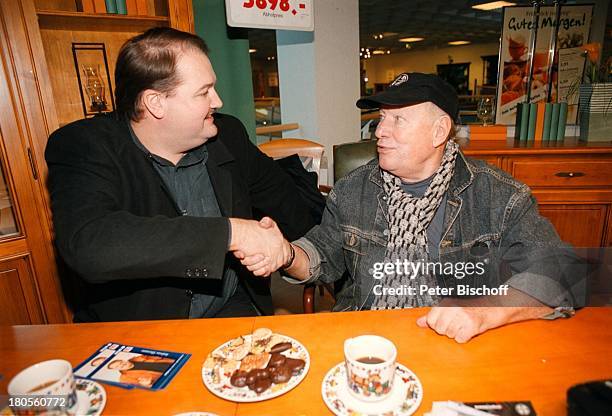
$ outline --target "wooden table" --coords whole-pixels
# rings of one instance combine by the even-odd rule
[[[55,325],[0,327],[0,395],[5,395],[8,381],[21,369],[36,362],[54,358],[64,358],[76,365],[86,358],[102,344],[111,341],[160,349],[192,353],[192,357],[165,390],[154,392],[136,389],[128,390],[105,385],[108,396],[105,414],[172,414],[190,411],[208,411],[224,415],[329,415],[320,393],[322,378],[332,366],[343,360],[342,345],[346,338],[366,333],[379,334],[392,340],[398,348],[398,361],[413,369],[424,385],[424,399],[417,415],[430,410],[432,401],[447,400],[481,401],[494,400],[531,400],[539,415],[565,415],[565,392],[574,383],[612,377],[612,308],[585,308],[571,319],[552,321],[531,321],[493,330],[463,345],[416,326],[415,319],[428,310],[376,311],[249,318]],[[259,403],[237,404],[220,399],[208,392],[201,380],[201,365],[210,351],[227,340],[263,326],[298,339],[308,348],[311,355],[311,368],[305,380],[293,390],[278,398]]]

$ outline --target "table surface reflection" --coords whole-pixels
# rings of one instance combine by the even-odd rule
[[[5,398],[8,381],[21,369],[39,361],[56,358],[68,359],[74,366],[84,360],[100,346],[109,341],[157,349],[191,353],[192,357],[165,390],[154,392],[136,389],[131,390],[105,385],[108,397],[104,414],[173,414],[191,411],[208,411],[223,415],[324,415],[330,413],[321,397],[321,381],[328,370],[343,359],[343,342],[347,338],[363,334],[379,334],[394,342],[398,350],[398,361],[412,369],[423,382],[424,399],[416,415],[430,410],[432,401],[450,400],[475,401],[531,400],[539,415],[565,415],[565,393],[570,386],[584,381],[602,379],[612,376],[612,308],[584,308],[572,318],[553,321],[530,321],[492,330],[465,344],[459,344],[430,330],[417,327],[415,322],[427,309],[333,313],[261,317],[190,320],[0,327],[0,395]],[[237,404],[215,397],[204,387],[201,377],[201,367],[208,353],[228,339],[251,332],[256,327],[265,327],[297,339],[305,345],[311,356],[311,367],[304,381],[290,392],[277,398],[259,403]]]

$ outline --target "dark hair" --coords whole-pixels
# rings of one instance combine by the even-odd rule
[[[170,94],[180,82],[176,72],[177,59],[180,52],[189,48],[199,50],[208,56],[208,48],[204,40],[193,34],[166,27],[151,28],[145,32],[130,39],[122,46],[117,59],[115,71],[115,94],[118,113],[136,121],[140,119],[142,112],[139,103],[142,92],[147,89],[153,89]]]

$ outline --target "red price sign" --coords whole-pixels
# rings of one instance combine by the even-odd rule
[[[251,8],[256,7],[263,10],[268,8],[273,11],[278,7],[281,11],[285,12],[289,11],[290,7],[289,0],[248,0],[243,3],[243,8]]]
[[[225,0],[226,3],[227,19],[228,26],[241,27],[262,28],[292,30],[314,31],[313,12],[313,0]]]

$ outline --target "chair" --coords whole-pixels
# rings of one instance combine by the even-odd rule
[[[334,163],[334,182],[336,182],[343,177],[360,166],[364,165],[372,159],[376,157],[376,140],[365,141],[341,144],[333,147]]]
[[[334,183],[358,167],[364,165],[376,156],[376,140],[364,141],[340,144],[333,147],[334,163]],[[315,292],[314,294],[315,284],[307,284],[304,289],[303,296],[303,303],[304,313],[314,313]],[[324,285],[333,297],[335,292],[331,285],[326,284],[319,287],[321,296],[323,293],[323,287]]]
[[[312,141],[304,139],[288,138],[283,138],[263,143],[258,146],[261,151],[273,159],[281,158],[297,154],[300,158],[308,171],[315,172],[319,177],[321,160],[324,150],[324,146]],[[314,284],[305,286],[303,298],[303,305],[305,313],[314,313]],[[325,185],[319,185],[319,190],[324,193],[328,193],[331,188]],[[329,293],[333,295],[333,288],[328,286]],[[319,286],[321,297],[323,294],[323,286]]]
[[[306,139],[284,138],[263,143],[258,146],[261,151],[274,159],[281,158],[296,154],[301,158],[306,169],[319,175],[321,160],[324,150],[324,146],[315,142]],[[310,158],[312,162],[308,165],[308,160],[303,159]]]

